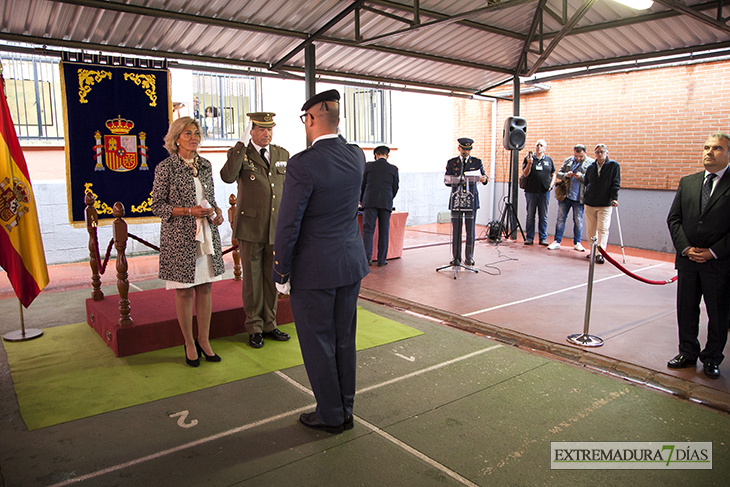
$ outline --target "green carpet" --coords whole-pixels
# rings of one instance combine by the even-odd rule
[[[21,413],[29,431],[102,413],[203,389],[217,385],[300,365],[302,360],[294,324],[281,325],[281,329],[293,337],[287,342],[267,341],[264,350],[254,350],[247,345],[247,334],[212,340],[213,349],[224,359],[219,364],[202,361],[198,369],[185,366],[183,348],[175,347],[121,358],[117,358],[94,330],[85,323],[46,328],[42,337],[25,342],[4,342]],[[423,334],[417,330],[358,308],[357,350],[361,350]]]

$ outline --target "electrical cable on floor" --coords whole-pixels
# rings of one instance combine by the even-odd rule
[[[510,257],[501,252],[500,247],[501,239],[495,240],[487,239],[488,244],[492,245],[496,249],[498,258],[499,260],[485,264],[479,267],[486,269],[482,272],[485,272],[490,275],[501,275],[501,269],[495,265],[503,262],[514,261],[520,260],[518,258]]]

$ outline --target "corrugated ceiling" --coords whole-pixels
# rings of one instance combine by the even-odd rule
[[[304,44],[314,43],[317,75],[323,80],[357,79],[400,88],[423,89],[462,94],[480,94],[517,76],[527,77],[563,69],[719,49],[730,49],[730,31],[725,18],[730,15],[730,6],[721,8],[718,2],[659,0],[648,10],[638,11],[609,0],[506,0],[501,2],[465,0],[126,0],[0,0],[1,15],[0,40],[90,52],[116,52],[191,62],[214,63],[265,70],[273,74],[302,76],[304,71]]]

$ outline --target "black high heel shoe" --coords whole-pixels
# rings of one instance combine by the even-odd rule
[[[196,348],[199,354],[199,356],[201,355],[205,357],[206,361],[213,362],[219,362],[221,361],[221,357],[214,353],[214,354],[209,356],[205,353],[200,345],[196,339],[195,342]]]
[[[200,354],[198,354],[198,358],[197,358],[193,360],[187,358],[186,347],[186,345],[184,345],[185,357],[186,362],[188,366],[195,367],[199,367],[200,363]],[[196,344],[197,346],[197,341]]]

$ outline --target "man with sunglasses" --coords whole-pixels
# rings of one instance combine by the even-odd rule
[[[317,402],[316,411],[300,415],[299,421],[306,427],[337,434],[353,427],[353,409],[356,369],[356,307],[361,280],[369,271],[357,216],[366,155],[359,147],[348,143],[338,134],[340,98],[338,90],[329,90],[311,97],[301,108],[305,113],[301,116],[307,138],[312,144],[309,148],[291,157],[288,163],[274,245],[274,268],[272,277],[281,293],[290,293],[290,301],[304,363]]]

